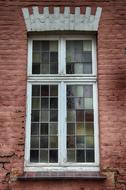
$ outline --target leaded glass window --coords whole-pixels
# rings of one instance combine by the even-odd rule
[[[37,167],[37,164],[42,164],[43,167],[60,167],[67,166],[68,168],[75,167],[89,166],[87,164],[98,165],[98,146],[97,103],[96,73],[96,54],[95,39],[94,37],[72,36],[63,36],[51,37],[45,36],[45,38],[30,38],[30,47],[28,71],[28,99],[27,106],[28,104],[27,121],[27,134],[28,138],[27,142],[28,152],[26,157],[29,164]]]

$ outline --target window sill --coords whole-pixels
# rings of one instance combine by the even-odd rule
[[[19,176],[16,178],[20,181],[24,181],[35,180],[35,181],[40,180],[70,180],[74,179],[78,180],[82,179],[85,180],[89,180],[104,181],[106,178],[107,177],[103,175],[98,172],[26,172],[21,176]]]

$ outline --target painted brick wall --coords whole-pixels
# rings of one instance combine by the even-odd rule
[[[4,0],[0,0],[0,190],[30,190],[31,188],[37,190],[56,190],[60,189],[65,190],[126,190],[126,140],[125,136],[126,132],[126,49],[126,0],[51,0]],[[42,181],[20,182],[16,180],[16,176],[23,174],[24,152],[25,123],[26,87],[27,53],[27,34],[21,10],[22,7],[30,7],[35,5],[40,7],[49,6],[51,12],[54,6],[60,6],[62,11],[64,6],[71,6],[71,12],[73,12],[75,6],[80,6],[82,9],[87,6],[91,6],[94,12],[98,6],[103,8],[97,39],[98,65],[98,79],[99,101],[99,117],[100,139],[100,163],[101,173],[106,175],[107,177],[106,181],[102,182],[98,181],[74,180],[48,181]]]

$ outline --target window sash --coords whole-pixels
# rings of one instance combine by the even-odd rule
[[[49,163],[49,165],[85,165],[86,163],[80,163],[74,162],[73,164],[68,162],[68,163],[66,162],[67,158],[66,141],[66,132],[67,108],[66,106],[67,102],[66,89],[66,85],[93,85],[93,94],[94,112],[94,130],[95,154],[95,162],[93,163],[98,163],[98,130],[97,111],[97,98],[96,83],[86,82],[76,82],[70,81],[72,82],[67,82],[53,83],[54,82],[47,83],[49,82],[42,83],[44,82],[38,83],[34,82],[30,83],[28,83],[28,87],[29,95],[27,96],[28,98],[27,110],[29,110],[29,112],[27,112],[27,126],[29,123],[29,126],[27,128],[27,132],[26,136],[27,136],[26,142],[27,148],[27,154],[26,152],[27,158],[27,162],[30,163],[30,137],[31,132],[30,128],[31,124],[31,95],[30,91],[31,93],[32,85],[38,84],[36,85],[45,85],[58,84],[59,88],[58,89],[58,108],[59,112],[58,123],[58,132],[59,140],[58,138],[59,150],[59,156],[58,154],[59,162],[57,163]],[[35,164],[40,164],[44,165],[46,163],[31,163],[32,165]],[[89,165],[94,164],[92,163],[87,163]]]
[[[28,45],[29,43],[28,50],[28,69],[27,73],[29,77],[32,76],[37,76],[41,77],[43,76],[48,77],[48,76],[52,77],[57,76],[58,78],[59,74],[61,77],[62,75],[68,77],[72,76],[74,77],[78,76],[83,77],[96,76],[97,71],[96,68],[96,42],[94,36],[78,36],[80,37],[74,36],[69,37],[67,36],[61,36],[63,37],[57,36],[58,37],[53,36],[47,37],[45,36],[44,38],[40,37],[37,37],[29,38]],[[75,40],[73,41],[80,40],[88,41],[91,40],[92,42],[92,73],[88,74],[66,74],[66,41],[69,40]],[[58,74],[32,74],[32,53],[33,41],[35,40],[40,40],[44,41],[49,40],[53,41],[58,40]]]

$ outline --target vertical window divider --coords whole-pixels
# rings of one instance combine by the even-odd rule
[[[59,74],[62,75],[66,73],[65,70],[65,42],[64,38],[60,38],[59,43]]]
[[[61,165],[66,162],[66,86],[64,82],[62,82],[60,83],[59,96],[59,111],[60,109],[59,114],[59,160]]]

